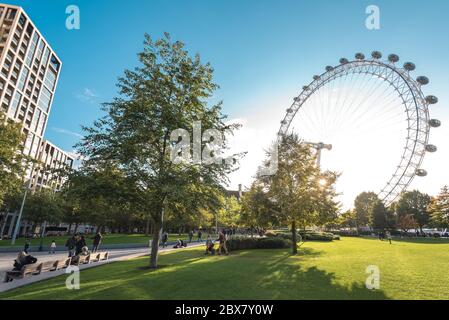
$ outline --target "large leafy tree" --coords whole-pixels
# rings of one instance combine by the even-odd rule
[[[431,219],[432,224],[438,227],[449,228],[449,186],[444,186],[441,190],[437,196],[432,199],[429,207],[430,217],[431,215],[430,221]]]
[[[367,226],[370,222],[371,212],[374,205],[378,203],[379,199],[376,193],[372,192],[363,192],[357,196],[354,202],[354,211],[356,228],[358,229],[363,226]]]
[[[398,216],[411,215],[414,219],[418,225],[421,230],[424,226],[428,224],[430,216],[428,210],[431,199],[429,195],[422,193],[417,190],[414,190],[409,192],[404,192],[401,196],[399,200],[396,204],[395,209]]]
[[[37,224],[45,222],[56,223],[62,221],[62,212],[60,194],[56,193],[49,189],[42,189],[34,192],[30,194],[27,198],[24,209],[24,217],[29,221],[33,222],[33,231]]]
[[[297,227],[304,229],[308,226],[315,225],[321,225],[329,221],[330,217],[336,217],[336,213],[338,209],[337,204],[334,200],[336,195],[334,187],[337,178],[337,174],[330,172],[321,172],[316,163],[316,157],[308,145],[302,144],[297,135],[292,134],[283,136],[278,146],[278,167],[277,171],[274,175],[266,176],[263,179],[269,198],[273,203],[279,215],[281,221],[290,225],[292,234],[292,253],[297,253],[296,237]]]
[[[207,192],[200,191],[210,186],[217,187],[228,181],[226,175],[230,172],[234,162],[214,162],[207,165],[202,165],[189,159],[190,152],[184,150],[184,161],[172,161],[170,154],[179,141],[172,141],[171,136],[175,130],[182,129],[192,132],[196,121],[200,121],[203,130],[214,129],[223,135],[221,147],[226,148],[225,132],[231,132],[237,125],[228,125],[224,122],[225,118],[221,112],[221,103],[209,107],[207,101],[218,87],[213,81],[213,68],[208,64],[203,64],[198,55],[192,58],[184,48],[184,44],[178,41],[173,42],[167,33],[164,38],[155,41],[145,34],[144,49],[138,56],[141,65],[133,70],[127,70],[118,82],[119,94],[112,102],[104,104],[105,116],[94,123],[94,127],[85,128],[86,135],[79,147],[80,153],[91,161],[115,162],[131,180],[135,181],[139,196],[139,203],[148,216],[153,226],[150,267],[156,268],[159,244],[159,238],[164,208],[172,202],[184,201],[186,194],[191,196],[192,184],[197,192],[197,200],[201,194],[208,201]],[[194,159],[198,160],[198,149],[203,150],[203,156],[211,156],[211,151],[206,151],[212,139],[195,139],[200,148],[194,146]],[[203,206],[202,201],[197,201],[199,207]]]

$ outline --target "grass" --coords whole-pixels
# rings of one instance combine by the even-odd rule
[[[126,235],[122,234],[107,234],[102,237],[102,244],[139,244],[143,243],[147,244],[151,237],[147,237],[142,234],[130,234]],[[51,237],[45,237],[43,240],[43,245],[47,247],[49,246],[54,239],[58,247],[59,246],[64,246],[69,236],[55,236]],[[178,234],[169,234],[169,241],[176,241],[177,239],[188,240],[188,235],[183,233],[180,237]],[[17,239],[14,247],[23,247],[26,239],[22,238]],[[31,240],[31,246],[40,246],[41,238],[35,238]],[[5,240],[0,240],[0,247],[11,246],[11,240]],[[92,243],[91,237],[95,236],[93,234],[85,236],[88,244]],[[196,235],[194,235],[194,240],[196,239]]]
[[[306,242],[300,249],[300,253],[294,257],[285,249],[236,251],[229,256],[203,256],[203,248],[194,248],[161,254],[159,260],[160,268],[156,270],[147,269],[147,258],[140,258],[122,262],[113,263],[81,272],[81,290],[68,290],[65,286],[65,276],[58,277],[1,294],[0,299],[182,299],[449,299],[449,275],[447,269],[449,258],[449,241],[435,239],[421,239],[394,241],[392,245],[385,241],[363,238],[343,238],[339,241],[327,242]],[[367,275],[365,271],[368,265],[377,265],[380,269],[380,290],[369,290],[364,286]]]

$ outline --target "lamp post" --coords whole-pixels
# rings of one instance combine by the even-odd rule
[[[332,144],[325,144],[322,142],[315,143],[313,142],[303,142],[304,144],[309,145],[317,151],[317,166],[320,167],[321,163],[321,150],[323,149],[332,150]]]
[[[13,235],[11,242],[11,245],[14,245],[19,231],[21,220],[23,213],[24,206],[26,201],[28,191],[31,189],[32,182],[34,170],[34,164],[33,164],[31,169],[30,178],[28,184],[28,186],[26,187],[22,201],[20,210],[19,214],[15,227]]]

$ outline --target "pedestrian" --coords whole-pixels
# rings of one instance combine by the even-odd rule
[[[189,242],[192,242],[193,236],[193,232],[191,229],[189,232]]]
[[[82,253],[82,248],[86,246],[86,242],[84,236],[80,236],[76,243],[75,248],[76,249],[75,254],[78,255]]]
[[[165,248],[167,244],[168,240],[168,233],[165,231],[162,235],[161,242],[162,240],[162,247]]]
[[[100,232],[97,232],[95,236],[91,239],[93,239],[93,246],[92,253],[98,252],[97,251],[102,239],[102,236]]]
[[[198,240],[198,242],[202,242],[202,231],[200,230],[199,229],[197,234]]]
[[[48,253],[52,254],[55,254],[56,248],[56,244],[55,240],[53,240],[50,246],[50,252]]]
[[[28,254],[28,250],[30,246],[30,241],[27,239],[26,239],[24,247],[24,250],[23,251],[27,254]]]
[[[230,255],[229,254],[226,244],[226,236],[222,230],[219,234],[218,241],[219,241],[218,254],[218,255],[222,255],[221,254],[223,248],[226,254],[226,255]]]
[[[390,244],[392,244],[392,237],[390,232],[388,230],[386,233],[386,236]]]
[[[76,244],[77,241],[75,236],[71,236],[73,237],[68,238],[66,242],[65,247],[67,247],[68,252],[68,256],[69,258],[73,256]]]

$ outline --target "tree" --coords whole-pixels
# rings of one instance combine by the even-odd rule
[[[376,193],[372,192],[363,192],[357,196],[354,202],[355,226],[357,230],[362,226],[366,226],[370,223],[370,219],[371,213],[375,204],[378,204],[379,199]]]
[[[337,226],[341,228],[354,228],[357,226],[356,219],[355,211],[353,210],[348,210],[339,215],[339,216],[336,222]]]
[[[221,150],[226,148],[226,133],[235,130],[238,126],[224,123],[225,117],[221,112],[221,103],[208,107],[207,101],[218,87],[213,81],[213,68],[208,64],[202,64],[198,54],[193,59],[184,48],[184,44],[178,41],[172,42],[169,35],[165,34],[164,38],[153,41],[149,35],[145,35],[144,50],[139,55],[140,66],[132,70],[126,70],[118,82],[119,94],[112,102],[103,104],[106,115],[89,128],[84,128],[86,135],[78,146],[80,153],[91,161],[115,162],[130,180],[134,181],[141,210],[146,212],[153,225],[152,241],[149,267],[156,268],[160,233],[164,208],[191,196],[194,190],[197,207],[204,207],[203,203],[209,201],[208,187],[217,188],[227,181],[227,175],[235,166],[234,161],[218,161],[218,155],[215,149],[209,148],[211,144],[219,145]],[[197,130],[199,120],[203,129],[219,134],[207,135],[200,139],[194,135],[194,147],[192,160],[189,145],[182,144],[183,148],[177,149],[193,130]],[[205,165],[198,164],[201,156],[208,159],[214,155],[214,161]]]
[[[316,163],[316,156],[312,153],[311,148],[300,141],[296,134],[282,136],[278,149],[278,168],[276,173],[270,176],[266,176],[262,178],[265,184],[265,188],[268,192],[268,197],[273,204],[272,208],[276,208],[281,221],[290,225],[292,234],[292,253],[297,254],[296,234],[298,225],[303,229],[311,225],[316,225],[323,224],[329,216],[336,217],[337,203],[333,201],[336,195],[334,185],[337,178],[337,174],[330,172],[321,172]]]
[[[415,221],[417,222],[421,232],[423,227],[428,224],[430,216],[428,210],[429,205],[431,200],[429,195],[422,193],[417,190],[415,190],[408,192],[404,192],[401,196],[395,207],[396,212],[399,217],[405,215],[412,215]]]
[[[276,206],[269,198],[267,192],[264,192],[263,186],[257,178],[252,184],[249,190],[243,194],[241,202],[242,207],[241,216],[241,225],[252,228],[258,226],[258,227],[269,228],[280,225],[279,209]]]
[[[405,214],[407,215],[402,215],[398,217],[396,227],[406,233],[411,229],[415,229],[419,226],[418,225],[415,220],[411,214]]]
[[[0,207],[2,207],[4,203],[5,197],[13,197],[15,194],[20,193],[20,190],[23,185],[23,178],[25,174],[25,167],[23,164],[31,161],[29,157],[24,156],[21,151],[24,136],[22,133],[20,124],[14,122],[6,118],[3,112],[0,112],[0,192]]]
[[[235,227],[239,226],[241,219],[241,205],[235,196],[223,196],[222,201],[222,205],[220,210],[218,210],[218,218],[220,225],[230,227]]]
[[[45,222],[56,223],[61,221],[62,215],[61,202],[60,195],[48,189],[41,189],[43,190],[38,190],[30,194],[27,198],[24,209],[24,217],[29,221],[33,222],[33,232],[36,226],[36,225]]]
[[[428,209],[430,213],[430,219],[433,225],[437,227],[445,228],[449,228],[449,188],[446,184],[441,190],[437,196],[432,199]]]

